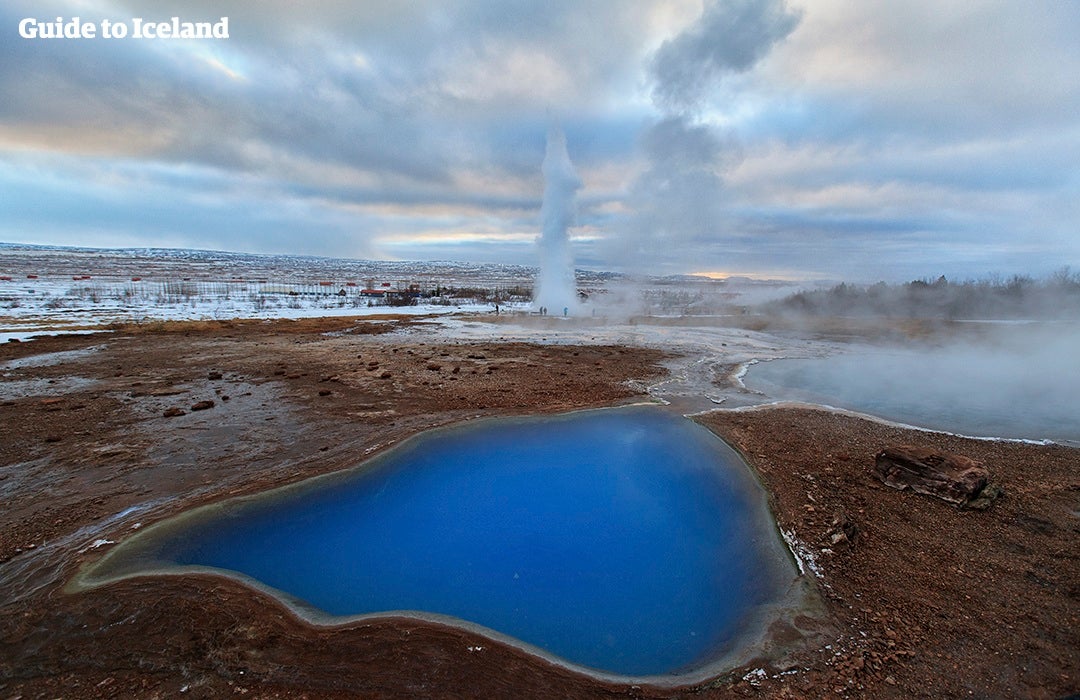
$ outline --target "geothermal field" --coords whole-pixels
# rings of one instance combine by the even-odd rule
[[[760,0],[341,2],[2,0],[0,13],[0,700],[217,698],[518,699],[640,698],[1080,699],[1080,11],[1080,3]]]
[[[1006,284],[923,282],[872,289],[684,277],[635,277],[577,271],[571,299],[531,296],[537,270],[515,266],[377,262],[160,250],[99,250],[8,245],[0,257],[0,591],[0,688],[11,697],[355,697],[824,697],[1063,697],[1077,685],[1080,461],[1077,284],[1069,275]],[[875,462],[881,451],[904,446],[946,456],[989,475],[970,499],[883,478]]]

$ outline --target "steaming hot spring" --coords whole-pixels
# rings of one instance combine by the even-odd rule
[[[392,614],[434,619],[517,644],[560,663],[622,677],[705,674],[760,636],[797,574],[767,510],[764,493],[736,452],[701,426],[654,406],[634,406],[543,417],[500,419],[422,434],[346,473],[317,478],[271,492],[202,507],[151,527],[125,542],[80,577],[79,586],[90,587],[131,576],[209,572],[230,576],[278,596],[309,622],[330,623]]]

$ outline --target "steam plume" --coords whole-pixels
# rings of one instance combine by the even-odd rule
[[[534,303],[537,308],[545,307],[553,314],[561,314],[565,308],[571,313],[577,305],[576,285],[572,255],[570,250],[567,230],[574,218],[575,193],[583,185],[576,173],[568,155],[565,136],[558,126],[552,125],[548,131],[545,155],[542,168],[545,183],[541,213],[543,230],[539,239],[540,269],[534,296]]]

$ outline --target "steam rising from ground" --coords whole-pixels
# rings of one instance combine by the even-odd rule
[[[969,332],[944,344],[906,344],[900,347],[853,347],[826,359],[784,360],[753,366],[745,379],[747,386],[776,396],[839,405],[912,424],[980,436],[1058,440],[1080,445],[1080,432],[1075,417],[1080,414],[1080,372],[1076,371],[1080,348],[1080,326],[1075,322],[972,323]]]
[[[626,203],[632,214],[620,224],[620,235],[612,238],[607,256],[629,271],[677,270],[689,260],[723,267],[721,253],[725,247],[745,247],[746,242],[732,232],[732,217],[724,192],[725,174],[741,157],[737,141],[709,116],[731,108],[732,80],[752,70],[773,48],[796,29],[802,14],[789,9],[785,0],[705,0],[700,17],[680,33],[664,42],[654,54],[647,70],[652,87],[652,102],[663,116],[645,130],[640,144],[646,167],[631,185]]]
[[[560,128],[554,125],[549,128],[545,156],[542,166],[545,183],[542,207],[543,232],[539,240],[540,256],[540,268],[534,296],[534,304],[536,308],[545,307],[553,314],[572,313],[577,305],[577,297],[573,263],[567,231],[574,218],[575,194],[582,184],[569,158],[565,136]]]

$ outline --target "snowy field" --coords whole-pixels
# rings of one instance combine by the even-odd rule
[[[880,337],[815,332],[812,327],[755,331],[739,317],[756,303],[791,292],[793,286],[779,283],[722,284],[712,280],[655,278],[644,282],[601,273],[577,273],[584,300],[567,315],[535,313],[529,295],[535,270],[516,266],[378,262],[182,251],[106,251],[0,246],[0,342],[29,339],[40,334],[106,332],[120,324],[181,320],[276,319],[334,316],[414,315],[418,322],[369,342],[400,343],[402,333],[439,342],[521,342],[649,347],[669,352],[668,377],[639,389],[687,414],[718,409],[739,409],[785,400],[801,400],[874,413],[914,425],[957,430],[985,436],[1072,438],[1073,433],[1055,428],[1077,410],[1073,363],[1080,335],[1075,323],[1029,324],[1017,335],[1014,324],[986,324],[988,330],[970,337],[942,335],[933,346],[889,333],[891,321],[878,322]],[[812,397],[794,380],[762,384],[764,363],[787,358],[811,364],[847,362],[835,387]],[[924,394],[926,384],[943,385],[933,367],[954,379],[930,409],[914,400],[886,411],[879,406],[882,396],[905,402],[903,388]],[[1019,433],[995,428],[985,416],[1008,416],[1013,412],[1047,416],[1044,424]],[[979,397],[970,411],[952,397]],[[954,422],[941,406],[969,414]],[[891,363],[884,369],[873,369],[884,356]],[[947,370],[956,363],[970,371],[963,373]],[[890,385],[881,384],[885,376],[896,377]],[[862,391],[855,399],[844,392]]]
[[[202,251],[142,249],[112,250],[37,247],[0,244],[0,340],[29,338],[36,334],[100,330],[112,324],[173,320],[273,319],[324,316],[357,316],[388,313],[422,315],[529,313],[535,269],[523,266],[445,262],[368,261],[288,256],[270,256]],[[736,306],[791,292],[795,287],[782,283],[748,283],[737,289],[730,284],[701,278],[629,280],[618,275],[578,270],[578,287],[586,298],[570,316],[675,316],[732,311]]]
[[[326,289],[311,285],[291,285],[236,282],[171,282],[133,281],[104,277],[87,280],[38,279],[0,282],[0,343],[12,338],[23,340],[42,333],[83,332],[107,329],[111,324],[179,320],[270,319],[385,314],[423,315],[458,313],[494,313],[496,304],[468,299],[440,299],[433,302],[399,306],[386,305],[384,299],[367,297],[348,287]],[[500,309],[514,309],[526,305],[501,301]]]
[[[405,264],[281,256],[260,256],[198,251],[154,250],[103,251],[87,249],[43,248],[0,244],[0,341],[29,338],[40,333],[101,331],[112,324],[176,320],[274,319],[325,316],[358,316],[389,313],[402,314],[494,313],[497,306],[509,310],[527,306],[521,299],[522,284],[528,284],[528,268],[447,263]]]
[[[631,279],[618,275],[577,271],[578,287],[586,298],[569,314],[538,315],[528,297],[536,270],[520,266],[449,263],[406,263],[168,250],[101,250],[0,245],[0,341],[26,340],[40,334],[102,332],[117,324],[180,320],[269,319],[400,314],[431,317],[407,331],[442,341],[511,341],[642,346],[671,351],[670,377],[647,390],[657,399],[676,404],[687,412],[758,403],[763,399],[723,380],[746,369],[747,363],[778,357],[821,357],[835,350],[832,343],[755,332],[727,326],[727,321],[747,306],[797,289],[787,283],[742,281],[734,284],[700,278]],[[374,342],[396,342],[393,336]],[[371,292],[387,292],[384,299]]]

